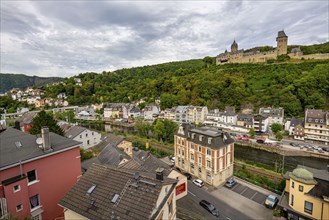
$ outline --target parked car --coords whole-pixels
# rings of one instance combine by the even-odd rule
[[[204,184],[202,180],[198,179],[194,179],[192,182],[199,187],[202,187]]]
[[[219,212],[217,208],[216,208],[209,202],[205,200],[201,200],[199,203],[199,204],[213,215],[217,217],[219,216]]]
[[[173,163],[175,163],[175,157],[173,157],[169,160]]]
[[[291,142],[290,145],[294,147],[299,147],[300,145],[296,143]]]
[[[226,187],[231,188],[237,183],[233,178],[231,178],[227,180],[225,184]]]
[[[192,175],[188,173],[184,172],[183,175],[185,175],[189,181],[192,177]]]
[[[275,208],[276,204],[277,206],[278,201],[278,197],[274,195],[270,195],[266,198],[265,202],[265,206],[268,208]]]
[[[323,152],[324,151],[329,152],[329,147],[322,147]]]

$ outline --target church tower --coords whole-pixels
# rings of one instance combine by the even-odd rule
[[[238,50],[238,45],[235,41],[235,39],[231,46],[231,52],[237,52]]]
[[[287,45],[288,37],[283,30],[278,32],[278,37],[276,38],[277,44],[277,55],[279,56],[285,54],[287,54]]]

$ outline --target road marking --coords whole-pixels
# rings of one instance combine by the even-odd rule
[[[257,196],[258,192],[253,193],[255,194],[250,198],[252,200],[255,196],[256,194]]]
[[[231,220],[229,217],[226,217],[226,219]]]
[[[194,196],[196,196],[196,195],[189,191],[187,192]]]
[[[240,194],[242,195],[248,188],[247,186]]]

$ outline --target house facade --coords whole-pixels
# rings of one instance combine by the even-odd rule
[[[197,129],[190,125],[185,124],[180,126],[175,136],[175,166],[203,180],[209,184],[214,186],[218,186],[226,181],[226,179],[233,175],[234,147],[234,141],[228,133],[217,129],[204,127]]]
[[[186,123],[188,122],[187,115],[187,110],[188,106],[177,106],[176,108],[175,115],[176,113],[176,117],[175,121],[180,124],[182,123]]]
[[[325,145],[329,145],[329,112],[323,112],[322,110],[312,109],[306,109],[305,114],[304,128],[305,138],[306,141],[323,144]]]
[[[248,129],[253,128],[253,126],[254,116],[251,114],[238,114],[237,119],[237,126],[240,126],[248,128]]]
[[[176,219],[176,196],[175,192],[176,180],[164,177],[160,170],[153,177],[141,174],[132,170],[128,170],[118,169],[96,164],[93,164],[81,178],[63,198],[59,204],[66,209],[65,214],[65,219],[97,219],[101,220],[116,219],[124,220],[135,219],[166,219],[171,220]]]
[[[269,128],[269,118],[261,115],[255,115],[254,118],[253,122],[253,126],[254,130],[259,132],[266,133],[268,132]]]
[[[153,104],[150,104],[145,107],[143,115],[144,115],[144,119],[147,120],[153,120],[158,117],[158,116],[160,112],[159,107],[157,105]]]
[[[284,125],[284,109],[282,107],[276,108],[267,107],[265,108],[260,108],[259,111],[259,115],[261,115],[268,118],[269,128],[273,123],[277,123],[283,125]]]
[[[318,219],[329,219],[329,174],[327,170],[320,170],[302,166],[299,166],[291,172],[287,172],[285,175],[286,182],[286,186],[278,205],[282,210],[284,217],[290,220],[301,219],[309,220]]]
[[[43,128],[42,133],[42,137],[37,139],[35,135],[27,134],[13,128],[8,128],[0,131],[1,150],[0,159],[0,218],[15,217],[19,219],[29,218],[38,219],[54,219],[63,217],[63,208],[57,205],[59,201],[65,194],[77,181],[80,177],[81,173],[81,169],[79,143],[48,131],[48,128]]]
[[[128,109],[127,104],[123,103],[106,103],[104,107],[104,117],[105,119],[122,118],[128,118]]]
[[[187,109],[187,121],[196,124],[201,124],[206,120],[208,112],[208,108],[205,106],[189,106]]]
[[[64,133],[66,137],[74,140],[80,142],[82,142],[81,147],[82,148],[87,149],[96,145],[101,141],[101,133],[98,132],[93,130],[90,130],[86,128],[79,126],[63,125],[62,127],[64,131]]]

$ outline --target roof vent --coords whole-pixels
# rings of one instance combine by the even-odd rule
[[[135,172],[133,175],[133,178],[136,180],[138,180],[140,176],[139,172]]]
[[[15,146],[18,148],[16,149],[21,149],[22,145],[20,141],[16,141],[15,144]]]
[[[112,199],[111,202],[111,203],[115,203],[114,204],[118,201],[119,195],[120,194],[115,194]]]
[[[92,184],[92,186],[88,189],[87,194],[88,195],[89,195],[93,192],[96,187],[96,184]]]

